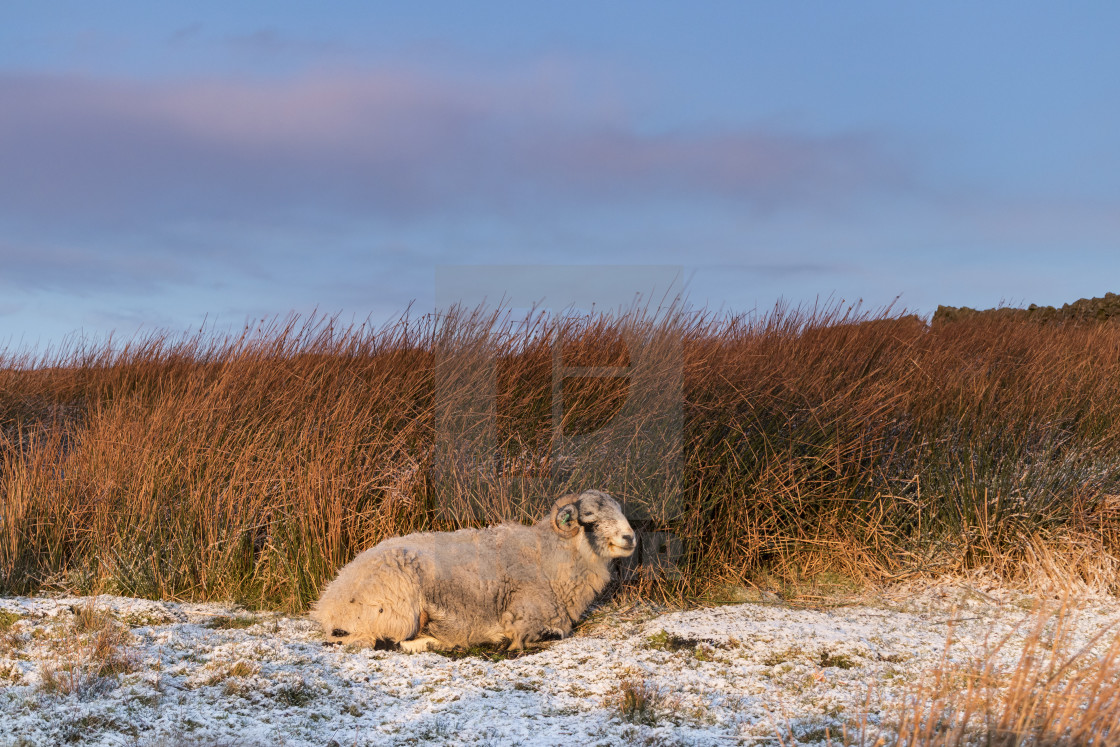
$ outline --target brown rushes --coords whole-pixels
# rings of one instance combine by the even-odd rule
[[[986,567],[1006,577],[1115,587],[1120,517],[1120,326],[1105,324],[1043,326],[1012,318],[976,318],[930,327],[913,317],[834,307],[729,317],[676,309],[574,318],[534,314],[523,320],[459,309],[378,328],[341,326],[333,319],[280,320],[231,338],[150,336],[120,345],[73,345],[36,358],[0,353],[0,591],[26,592],[47,587],[171,598],[225,599],[302,611],[334,570],[386,535],[537,517],[558,492],[596,485],[622,497],[639,531],[673,535],[674,556],[628,578],[642,593],[691,594],[764,574],[794,579],[827,571],[862,580]]]

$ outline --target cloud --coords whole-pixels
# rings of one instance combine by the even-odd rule
[[[316,41],[291,37],[281,33],[273,28],[261,28],[251,33],[231,36],[224,42],[235,51],[253,55],[270,56],[306,55],[319,56],[339,53],[344,50],[343,45],[333,41]]]
[[[70,293],[127,291],[143,294],[155,293],[160,287],[172,282],[188,282],[195,279],[190,264],[166,251],[134,249],[125,245],[106,250],[91,251],[87,246],[82,248],[38,242],[34,243],[13,242],[0,238],[0,289],[28,292],[43,291],[62,291]]]
[[[4,300],[0,302],[0,316],[4,316],[13,315],[23,310],[26,304]]]
[[[199,38],[204,30],[203,24],[196,22],[178,28],[168,39],[168,45],[179,45],[190,42]]]
[[[756,209],[828,204],[899,185],[905,172],[873,136],[856,133],[822,137],[750,127],[713,132],[646,133],[634,118],[584,100],[572,82],[452,80],[405,70],[322,73],[278,81],[198,79],[152,82],[75,76],[0,74],[0,210],[19,215],[114,223],[190,219],[266,220],[299,211],[408,218],[463,210],[504,211],[524,204],[637,202],[653,199],[728,199]]]

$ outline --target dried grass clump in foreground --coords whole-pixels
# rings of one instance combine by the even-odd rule
[[[40,688],[44,692],[65,695],[75,694],[82,695],[96,692],[108,687],[120,675],[136,671],[139,665],[137,654],[132,647],[133,639],[128,629],[91,602],[75,609],[73,621],[57,633],[59,637],[51,641],[52,657],[39,666]]]
[[[4,611],[0,611],[0,657],[10,656],[14,652],[19,649],[22,644],[22,637],[19,632],[15,629],[15,625],[20,618],[18,615]],[[0,670],[0,679],[4,679],[4,672]]]
[[[1065,604],[1059,610],[1043,609],[1035,616],[1015,662],[1005,665],[1000,654],[1012,644],[1009,638],[995,643],[981,656],[965,664],[950,664],[947,654],[938,668],[926,675],[906,698],[906,704],[893,717],[888,714],[877,742],[866,723],[854,733],[861,733],[859,743],[895,744],[908,747],[971,745],[1015,746],[1020,745],[1120,745],[1120,638],[1115,625],[1101,630],[1087,642],[1075,647],[1071,640],[1073,610]],[[945,654],[953,644],[950,631]]]
[[[607,698],[606,703],[608,707],[613,707],[624,721],[635,724],[650,726],[655,726],[667,719],[671,719],[680,706],[679,698],[668,694],[658,686],[638,676],[631,676],[621,680],[618,686]]]
[[[150,336],[119,345],[75,345],[33,357],[0,352],[0,592],[21,594],[46,589],[166,598],[222,599],[303,612],[336,570],[387,536],[531,519],[555,496],[597,485],[620,498],[640,535],[667,537],[665,557],[639,559],[646,572],[623,569],[629,590],[647,598],[676,599],[765,577],[791,583],[830,575],[859,582],[987,568],[1005,580],[1120,588],[1120,324],[1039,325],[1010,318],[977,318],[929,326],[915,317],[837,307],[733,316],[674,308],[575,318],[535,314],[519,321],[460,309],[382,327],[341,327],[332,319],[277,321],[233,338]],[[626,371],[621,377],[562,376],[564,371]]]

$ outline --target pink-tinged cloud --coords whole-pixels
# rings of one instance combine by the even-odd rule
[[[897,185],[902,171],[871,138],[855,135],[816,137],[759,129],[719,132],[645,133],[628,117],[603,114],[601,107],[584,107],[575,89],[522,82],[480,83],[445,80],[405,72],[316,74],[284,81],[200,80],[153,82],[8,74],[0,79],[0,212],[108,220],[148,218],[258,218],[295,209],[379,215],[410,215],[514,205],[522,201],[637,201],[654,198],[739,200],[746,206],[774,207],[835,202]]]

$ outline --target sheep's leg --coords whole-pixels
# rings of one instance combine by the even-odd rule
[[[541,603],[530,595],[526,595],[514,601],[501,618],[504,635],[510,640],[508,650],[518,651],[525,649],[526,644],[532,644],[539,640],[548,626],[549,616]]]
[[[434,649],[440,649],[444,648],[443,644],[436,638],[429,636],[420,636],[412,639],[399,641],[398,644],[402,651],[410,653],[418,653]]]

